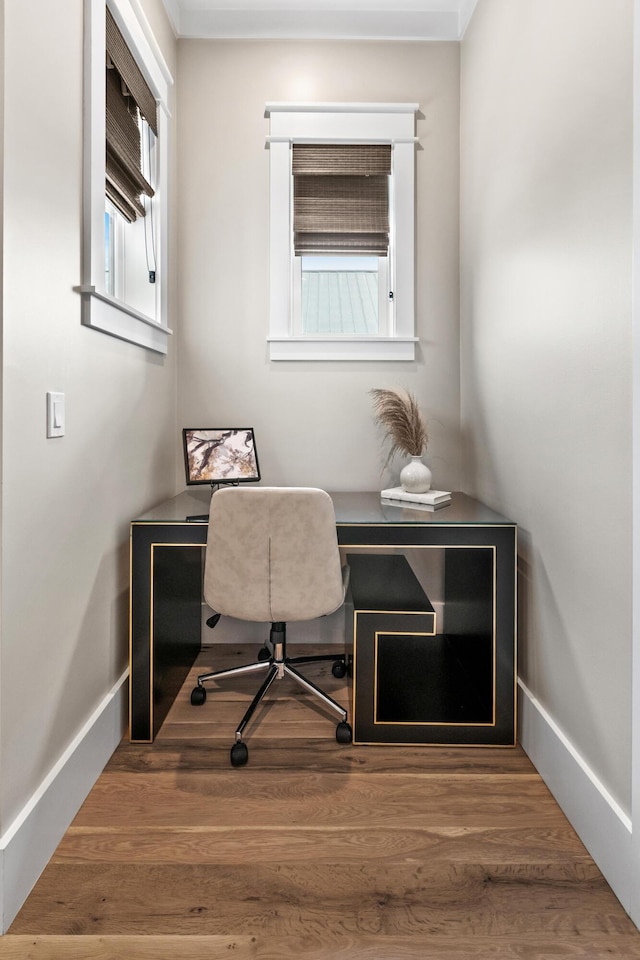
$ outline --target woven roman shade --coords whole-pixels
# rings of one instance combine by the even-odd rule
[[[388,177],[391,172],[391,145],[370,145],[294,144],[292,167],[294,178],[294,250],[296,255],[334,253],[387,256],[389,241]]]
[[[139,216],[145,216],[145,209],[140,198],[142,193],[152,198],[154,191],[142,173],[142,156],[138,110],[146,120],[153,132],[157,135],[157,112],[155,99],[132,55],[108,8],[106,10],[106,194],[126,219],[131,223]]]

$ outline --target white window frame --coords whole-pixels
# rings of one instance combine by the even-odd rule
[[[270,118],[270,133],[267,138],[270,154],[270,323],[268,339],[270,360],[393,360],[411,361],[415,359],[414,272],[415,168],[415,115],[420,106],[414,103],[276,103],[266,103],[265,115]],[[296,336],[294,322],[294,259],[292,253],[291,151],[293,142],[322,143],[391,143],[393,151],[393,194],[391,201],[392,233],[394,248],[390,253],[390,288],[394,293],[391,327],[387,335],[369,336]]]
[[[167,321],[168,287],[167,225],[168,169],[170,116],[168,106],[168,96],[173,80],[143,12],[137,0],[85,0],[85,82],[82,283],[76,289],[82,296],[82,324],[161,354],[166,354],[171,333]],[[107,5],[158,103],[158,153],[155,222],[157,226],[156,248],[158,269],[153,316],[144,314],[107,292],[105,280],[104,218],[105,212],[105,91],[106,7]]]

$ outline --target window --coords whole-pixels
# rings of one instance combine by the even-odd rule
[[[270,330],[268,337],[271,360],[330,359],[342,360],[415,359],[413,281],[414,235],[414,131],[416,104],[271,104],[265,110],[271,121],[270,148],[271,253]]]
[[[389,192],[391,173],[391,147],[387,145],[343,145],[294,143],[292,148],[294,289],[293,312],[293,329],[299,335],[388,335],[392,311],[386,307],[392,302],[387,265],[389,250]]]
[[[167,325],[167,167],[169,126],[168,93],[172,80],[143,13],[128,0],[85,0],[85,29],[86,33],[83,267],[82,285],[77,288],[82,296],[82,323],[160,353],[167,353],[167,339],[171,332]]]

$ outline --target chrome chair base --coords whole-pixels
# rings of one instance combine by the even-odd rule
[[[336,730],[336,740],[340,743],[351,743],[352,731],[347,721],[347,711],[332,698],[296,669],[296,664],[326,661],[334,661],[332,671],[335,677],[345,677],[350,665],[349,659],[346,654],[331,654],[314,656],[288,657],[286,651],[286,623],[274,622],[271,626],[269,641],[272,647],[272,652],[265,646],[261,652],[267,654],[253,663],[198,675],[197,684],[191,692],[191,705],[198,706],[205,703],[207,694],[204,684],[208,681],[266,671],[266,676],[235,731],[235,742],[231,749],[231,762],[234,767],[246,764],[248,760],[248,750],[243,739],[244,732],[259,705],[265,697],[273,682],[288,676],[306,691],[317,698],[340,717]]]

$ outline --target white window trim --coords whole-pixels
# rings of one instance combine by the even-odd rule
[[[172,333],[167,324],[168,287],[167,224],[169,112],[168,95],[173,80],[138,0],[105,0],[108,6],[158,103],[158,177],[155,199],[157,206],[156,221],[158,225],[157,248],[158,278],[154,316],[146,316],[106,292],[105,285],[104,215],[105,207],[105,62],[106,33],[104,0],[85,0],[85,97],[83,195],[83,246],[82,283],[76,290],[82,295],[82,321],[85,325],[159,353],[166,354],[168,337]]]
[[[414,360],[416,343],[414,307],[415,115],[420,105],[413,103],[279,103],[266,103],[265,115],[270,118],[270,134],[267,138],[270,154],[270,306],[269,353],[271,360]],[[293,142],[368,143],[392,143],[394,152],[395,276],[390,278],[394,293],[395,325],[389,336],[355,337],[297,337],[293,335],[292,296],[293,286],[291,244],[291,146]]]

